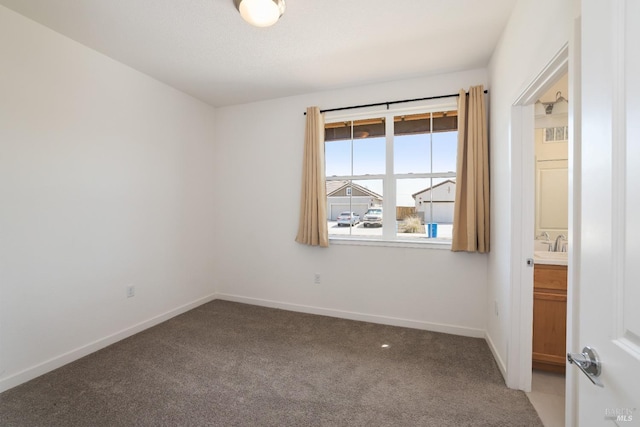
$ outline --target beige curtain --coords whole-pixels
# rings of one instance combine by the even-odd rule
[[[459,94],[458,117],[458,134],[457,179],[453,231],[452,251],[461,251],[487,253],[490,247],[489,186],[489,156],[484,91],[483,86],[470,87],[468,97],[463,89]]]
[[[325,176],[324,163],[324,119],[318,107],[308,107],[306,114],[306,124],[302,183],[299,224],[298,232],[295,240],[300,243],[315,246],[328,247],[328,233]]]

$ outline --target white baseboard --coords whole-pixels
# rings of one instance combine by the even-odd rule
[[[215,293],[178,307],[110,335],[87,344],[55,357],[2,379],[0,382],[0,392],[4,391],[35,378],[60,367],[126,338],[181,314],[217,298]]]
[[[445,324],[436,323],[378,315],[375,315],[317,307],[311,306],[288,303],[229,294],[224,294],[218,293],[215,298],[223,300],[292,311],[360,321],[425,330],[475,338],[485,338],[485,330]]]
[[[506,366],[504,362],[500,356],[490,336],[486,332],[484,337],[491,351],[506,384],[507,377],[506,374]]]

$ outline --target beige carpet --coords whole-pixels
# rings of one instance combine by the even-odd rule
[[[0,426],[487,426],[542,426],[539,418],[523,392],[511,390],[506,387],[484,340],[291,312],[217,300],[207,304],[20,386],[0,394]]]

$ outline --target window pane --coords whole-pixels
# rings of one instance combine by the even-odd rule
[[[555,139],[555,137],[554,128],[545,128],[545,141],[554,141]]]
[[[420,178],[418,179],[398,179],[396,182],[396,204],[397,236],[403,240],[410,239],[426,239],[425,228],[423,218],[419,209],[415,198],[415,194],[428,188],[431,180],[428,178]]]
[[[396,182],[396,206],[405,207],[415,207],[416,205],[413,195],[418,192],[430,186],[430,178],[420,178],[418,179],[398,179]]]
[[[337,140],[335,141],[329,141],[325,142],[325,172],[327,177],[336,176],[344,176],[351,175],[351,140]]]
[[[423,178],[419,179],[397,179],[397,201],[398,237],[404,239],[425,239],[450,240],[452,235],[453,211],[455,196],[455,180],[442,178]],[[429,224],[431,224],[431,235],[429,235]]]
[[[558,141],[564,141],[568,139],[568,127],[564,126],[565,127],[560,127],[556,128],[556,136],[555,140]]]
[[[364,218],[370,208],[382,209],[382,191],[383,185],[382,180],[356,180],[352,181],[327,181],[327,205],[329,234],[333,236],[342,236],[353,235],[363,237],[382,237],[382,228],[381,219],[373,216]],[[342,212],[351,212],[355,214],[350,218],[346,216],[340,217]],[[347,189],[351,187],[351,196],[347,195]]]
[[[386,143],[385,132],[385,118],[373,118],[371,119],[353,121],[353,175],[380,174],[385,174],[385,147]]]
[[[405,173],[426,173],[430,172],[431,157],[430,152],[430,134],[419,134],[417,135],[412,135],[396,136],[394,139],[394,173],[400,174]]]
[[[360,215],[360,222],[357,226],[352,228],[351,234],[361,237],[375,237],[380,238],[382,235],[382,222],[383,212],[382,208],[383,196],[383,180],[353,180],[353,195],[352,197],[353,205],[358,207],[353,210]]]
[[[354,139],[353,144],[353,156],[354,160],[353,167],[353,175],[362,175],[385,174],[385,149],[386,139],[383,137],[374,138],[366,137],[368,138]]]
[[[457,141],[458,131],[453,132],[437,132],[433,134],[433,173],[450,172],[456,172],[457,146]]]
[[[425,173],[430,172],[431,152],[430,125],[430,113],[424,114],[400,116],[394,117],[394,173]]]

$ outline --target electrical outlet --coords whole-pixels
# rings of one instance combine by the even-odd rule
[[[130,298],[135,296],[135,286],[131,285],[126,287],[126,294],[127,298]]]
[[[321,277],[320,273],[315,273],[314,276],[314,284],[320,284],[321,282]]]

